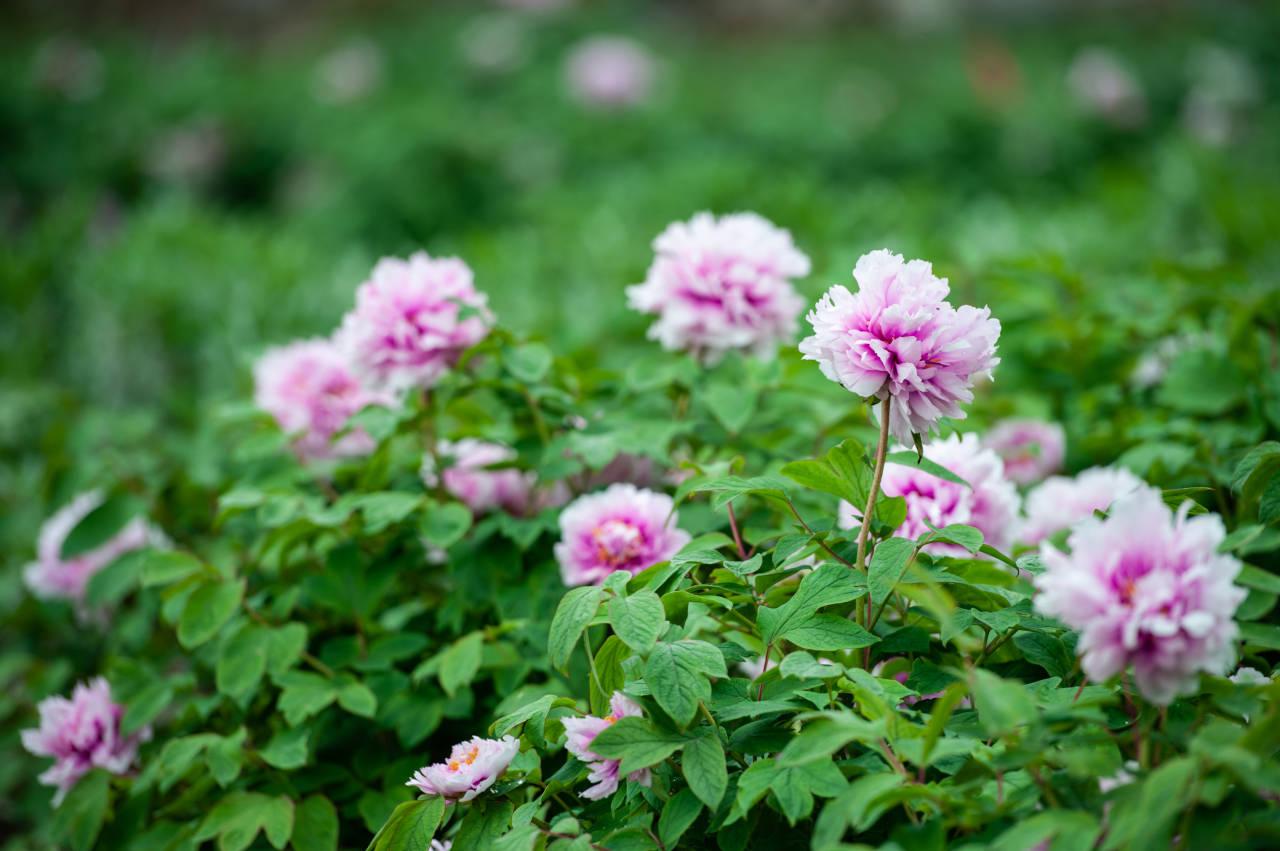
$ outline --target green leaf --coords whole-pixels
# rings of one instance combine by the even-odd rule
[[[205,751],[206,759],[210,772],[219,786],[225,788],[235,781],[241,772],[244,758],[244,743],[247,737],[247,730],[241,726],[234,734],[217,738],[209,744]]]
[[[483,632],[477,631],[471,633],[449,646],[439,657],[438,677],[444,691],[451,697],[460,689],[470,684],[479,670],[483,655]]]
[[[1192,414],[1215,415],[1224,413],[1246,400],[1247,380],[1242,371],[1224,355],[1200,349],[1187,351],[1178,356],[1170,366],[1156,394],[1156,401],[1175,410]]]
[[[659,729],[648,719],[631,716],[622,718],[599,733],[592,743],[592,751],[607,759],[618,759],[622,761],[620,772],[624,775],[659,763],[688,743],[689,737],[681,733]]]
[[[654,697],[666,712],[681,726],[687,726],[692,721],[699,704],[710,700],[711,690],[708,676],[727,677],[723,655],[713,646],[701,641],[680,640],[682,641],[656,644],[645,665],[645,679]]]
[[[359,509],[364,519],[366,531],[375,534],[408,518],[424,504],[423,495],[413,493],[389,491],[363,494],[355,499],[354,503]]]
[[[1012,640],[1028,661],[1044,668],[1050,676],[1065,677],[1073,670],[1076,663],[1074,654],[1058,636],[1040,632],[1023,631],[1015,634]]]
[[[446,801],[439,797],[430,797],[399,804],[376,835],[366,851],[429,851],[431,841],[440,825],[445,811]]]
[[[243,627],[224,643],[217,661],[215,679],[218,691],[235,699],[243,698],[254,692],[266,669],[269,634],[260,626],[250,624]]]
[[[220,581],[201,584],[189,597],[179,620],[177,633],[180,644],[187,649],[196,647],[211,639],[239,608],[243,593],[242,582]]]
[[[147,551],[132,551],[123,554],[90,577],[85,589],[85,603],[92,607],[114,606],[138,585]]]
[[[831,679],[842,675],[844,671],[843,666],[837,663],[822,662],[806,651],[798,651],[791,653],[784,657],[779,666],[779,670],[782,676],[803,679]]]
[[[337,699],[337,691],[329,680],[317,674],[297,670],[287,672],[277,679],[282,688],[277,705],[288,723],[292,726],[297,724],[327,707]]]
[[[205,570],[205,566],[195,557],[186,553],[174,551],[144,550],[143,561],[141,572],[141,584],[145,587],[171,584]]]
[[[979,721],[990,736],[1001,736],[1014,732],[1017,728],[1034,722],[1037,716],[1036,706],[1026,686],[1014,680],[1006,680],[984,669],[975,669],[970,672],[970,690],[973,695]]]
[[[636,652],[648,653],[666,629],[667,623],[662,602],[653,591],[643,589],[629,596],[617,596],[610,600],[607,606],[609,621],[618,637]]]
[[[847,618],[832,614],[815,614],[794,625],[782,635],[785,639],[804,649],[819,651],[850,650],[866,647],[876,643],[881,639]]]
[[[553,357],[551,352],[545,345],[538,343],[528,343],[506,351],[504,360],[507,368],[514,377],[527,384],[533,384],[541,381],[546,375],[552,364]]]
[[[765,643],[772,643],[785,636],[791,630],[803,624],[821,607],[852,601],[866,595],[867,589],[861,575],[840,564],[825,563],[804,578],[792,598],[777,608],[760,607],[757,617]]]
[[[418,527],[421,536],[429,544],[438,548],[445,549],[462,539],[472,525],[472,514],[466,506],[457,502],[435,503],[428,506]]]
[[[54,831],[74,851],[88,851],[94,847],[104,823],[110,800],[110,776],[104,770],[94,769],[85,775],[74,785],[60,805],[53,813]]]
[[[266,746],[260,750],[259,754],[264,761],[273,767],[288,771],[294,770],[306,764],[309,752],[308,744],[311,731],[309,727],[297,726],[278,731],[271,739]]]
[[[860,509],[866,505],[873,471],[866,457],[865,449],[856,441],[849,438],[827,452],[821,459],[790,462],[779,469],[781,474],[807,488],[836,496]]]
[[[566,665],[586,627],[595,616],[602,596],[602,589],[596,586],[585,586],[572,589],[563,597],[556,611],[551,624],[548,641],[548,656],[553,667],[562,668]]]
[[[616,636],[609,636],[595,655],[595,671],[599,678],[599,688],[595,677],[589,677],[589,700],[593,715],[602,716],[608,714],[610,700],[614,692],[622,690],[625,684],[625,674],[622,663],[631,656],[631,650]]]
[[[869,722],[850,713],[829,713],[825,716],[806,724],[802,731],[788,742],[778,758],[778,764],[784,767],[802,765],[813,762],[830,759],[832,755],[853,741],[868,744],[877,743],[885,734],[883,722]]]
[[[508,831],[514,807],[511,802],[504,800],[496,800],[489,798],[472,802],[453,841],[453,851],[491,851],[500,837]]]
[[[831,762],[818,762],[797,766],[780,766],[772,759],[761,759],[753,763],[739,778],[736,808],[744,814],[766,793],[772,793],[777,800],[784,815],[793,826],[812,812],[814,795],[832,797],[843,793],[848,785],[839,769]]]
[[[296,808],[294,828],[290,842],[295,851],[336,851],[338,845],[339,829],[338,815],[334,806],[325,796],[317,794],[304,799]]]
[[[674,849],[682,835],[693,825],[702,809],[702,805],[690,789],[683,789],[668,800],[663,808],[658,825],[658,835],[664,846]]]
[[[944,467],[926,458],[920,458],[915,450],[903,450],[887,453],[885,461],[889,463],[912,467],[947,481],[969,487],[969,483],[965,480]]]
[[[128,524],[135,519],[144,516],[146,512],[146,503],[131,493],[119,491],[106,497],[103,502],[83,517],[65,537],[60,550],[60,558],[67,560],[97,549],[107,543]]]
[[[377,699],[371,689],[363,683],[350,678],[338,680],[337,701],[341,707],[352,714],[371,719],[377,712]]]
[[[266,657],[266,670],[273,676],[279,676],[296,665],[305,649],[307,642],[307,628],[301,623],[292,622],[270,630],[267,634]]]
[[[692,739],[684,746],[681,768],[692,792],[713,812],[718,808],[727,788],[728,779],[725,753],[717,731],[710,727],[704,727],[701,735]]]
[[[1091,813],[1076,811],[1052,810],[1034,815],[1017,825],[1003,832],[990,846],[993,851],[1027,851],[1041,847],[1055,851],[1087,851],[1094,848],[1102,829],[1095,817]]]
[[[1280,626],[1272,624],[1256,623],[1241,623],[1239,626],[1241,639],[1246,646],[1260,648],[1266,650],[1280,650]]]
[[[853,827],[857,833],[863,833],[873,827],[883,813],[897,802],[891,797],[906,780],[902,775],[894,772],[879,772],[865,775],[851,783],[846,790],[824,808],[815,823],[811,847],[816,851],[837,847],[849,827]]]
[[[121,733],[126,736],[134,733],[149,724],[166,708],[171,704],[174,692],[173,685],[168,679],[159,679],[149,683],[137,693],[131,696],[127,703],[125,712],[121,721]]]
[[[712,414],[725,428],[731,435],[738,435],[751,420],[756,410],[758,395],[754,389],[737,384],[731,384],[723,382],[711,382],[704,392],[702,397]]]
[[[962,547],[970,553],[976,553],[983,547],[984,541],[983,533],[979,530],[970,526],[957,524],[952,524],[930,533],[925,537],[930,540],[946,542]]]
[[[916,551],[915,543],[905,538],[889,538],[876,545],[868,569],[868,584],[872,601],[875,605],[881,605],[889,597]]]

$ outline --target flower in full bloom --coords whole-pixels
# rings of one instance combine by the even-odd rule
[[[364,430],[352,430],[335,441],[334,436],[343,429],[350,417],[366,406],[374,404],[388,405],[393,401],[389,394],[371,390],[361,383],[340,351],[329,339],[314,338],[268,349],[254,365],[255,401],[258,407],[270,414],[284,432],[296,436],[294,447],[300,458],[311,459],[368,454],[376,444]]]
[[[114,774],[126,773],[135,760],[139,744],[150,739],[151,729],[146,727],[128,736],[122,735],[120,727],[125,708],[112,700],[111,690],[106,678],[99,677],[75,686],[71,697],[53,696],[41,701],[37,707],[40,721],[38,728],[23,730],[20,737],[24,748],[34,755],[55,758],[55,764],[39,776],[40,782],[57,788],[53,802],[56,807],[80,778],[93,769],[100,768]]]
[[[569,91],[576,99],[590,106],[606,108],[620,108],[633,106],[644,101],[649,97],[655,78],[655,62],[648,50],[633,39],[621,36],[595,36],[583,40],[572,49],[565,63],[565,77]]]
[[[1031,419],[1011,419],[1000,422],[984,436],[983,443],[1002,457],[1007,477],[1019,485],[1033,484],[1058,471],[1061,467],[1065,452],[1065,433],[1059,424]]]
[[[1073,478],[1057,476],[1051,477],[1029,493],[1026,500],[1026,515],[1017,538],[1025,544],[1037,544],[1058,532],[1070,528],[1078,522],[1093,515],[1094,511],[1104,511],[1117,500],[1144,487],[1144,482],[1125,468],[1096,467],[1084,471]]]
[[[672,497],[621,482],[599,492],[579,497],[562,512],[560,518],[561,540],[554,546],[564,582],[570,586],[603,582],[612,572],[622,570],[637,573],[659,562],[667,560],[690,540],[690,535],[678,528]]]
[[[1195,689],[1199,672],[1223,675],[1233,661],[1237,628],[1233,615],[1247,592],[1232,583],[1242,566],[1234,557],[1216,552],[1226,533],[1217,515],[1187,516],[1192,503],[1187,501],[1175,515],[1156,488],[1144,488],[1114,504],[1107,519],[1089,517],[1077,523],[1068,539],[1069,554],[1044,542],[1039,550],[1046,571],[1035,578],[1037,611],[1058,618],[1081,634],[1078,646],[1084,672],[1093,681],[1104,681],[1132,666],[1139,691],[1154,704],[1163,705]]]
[[[463,351],[481,341],[488,334],[492,320],[485,295],[475,289],[471,269],[459,258],[433,258],[419,251],[406,259],[384,258],[376,264],[370,278],[358,288],[355,308],[345,316],[335,339],[360,376],[375,387],[393,390],[431,387],[451,368]]]
[[[779,343],[793,339],[804,304],[791,282],[810,273],[810,259],[796,248],[789,233],[754,213],[737,213],[717,218],[703,211],[689,221],[673,223],[653,242],[656,255],[644,282],[626,290],[631,308],[658,316],[647,335],[669,350],[688,351],[711,363],[730,351],[746,351],[762,357],[772,357]]]
[[[908,516],[894,535],[914,539],[929,532],[931,527],[940,528],[952,524],[962,524],[974,527],[983,533],[984,541],[999,549],[1004,549],[1010,543],[1019,508],[1019,496],[1013,483],[1005,476],[1003,463],[993,450],[983,447],[977,435],[971,433],[962,435],[955,434],[926,446],[925,456],[967,482],[967,486],[943,479],[912,465],[889,464],[885,467],[881,488],[884,496],[905,498]],[[840,525],[849,528],[859,523],[860,510],[842,501],[840,508]],[[930,551],[944,555],[965,556],[968,552],[956,545],[936,543],[929,545]]]
[[[515,461],[517,454],[513,449],[500,444],[467,438],[454,442],[441,440],[437,446],[437,454],[448,462],[441,477],[437,477],[434,457],[426,455],[421,472],[424,482],[432,488],[442,481],[445,490],[468,506],[474,514],[479,515],[498,509],[516,515],[523,515],[529,509],[536,482],[536,475],[513,467],[493,467]]]
[[[928,435],[942,417],[965,418],[961,404],[972,401],[975,380],[988,378],[1000,359],[994,354],[1001,327],[988,308],[954,307],[945,300],[950,290],[947,280],[935,276],[929,263],[919,260],[908,261],[886,250],[875,250],[859,258],[853,273],[860,289],[855,295],[842,285],[831,287],[807,317],[815,333],[802,341],[799,348],[806,359],[816,361],[825,376],[865,399],[891,400],[890,427],[893,436],[904,445],[912,444],[913,434]]]
[[[80,605],[83,601],[86,588],[90,578],[126,552],[163,543],[163,538],[141,518],[133,519],[111,538],[96,548],[65,559],[61,553],[66,538],[82,519],[104,502],[104,496],[99,490],[80,494],[46,520],[39,534],[36,560],[28,564],[24,571],[24,580],[34,594],[44,599],[64,599]]]
[[[610,714],[603,718],[592,716],[563,719],[566,735],[566,749],[575,757],[587,765],[590,771],[588,778],[595,784],[582,793],[582,797],[591,800],[598,800],[613,794],[618,790],[620,781],[619,769],[621,760],[606,759],[591,751],[590,747],[597,735],[622,717],[639,717],[643,715],[641,706],[620,692],[615,692],[610,701]],[[629,773],[628,780],[649,786],[652,779],[648,768]]]
[[[464,802],[470,801],[489,788],[503,773],[519,751],[519,741],[509,735],[498,740],[481,738],[477,736],[454,746],[447,760],[418,769],[406,784],[426,794]]]

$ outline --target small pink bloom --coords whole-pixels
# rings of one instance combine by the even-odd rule
[[[62,599],[82,604],[87,585],[90,578],[126,552],[163,543],[163,538],[140,517],[130,521],[113,537],[95,549],[64,559],[61,550],[67,537],[80,521],[103,503],[105,497],[98,490],[80,494],[44,522],[39,535],[36,561],[29,563],[24,570],[24,580],[34,594],[44,599]]]
[[[603,582],[613,571],[622,570],[638,573],[654,564],[667,560],[690,540],[689,534],[678,528],[672,499],[664,494],[638,488],[629,484],[616,484],[603,491],[579,497],[562,512],[560,518],[561,540],[554,546],[564,582],[570,586]]]
[[[796,248],[789,233],[754,213],[738,213],[718,218],[703,211],[687,222],[672,223],[654,242],[656,256],[643,283],[627,289],[629,303],[633,309],[658,316],[647,335],[669,350],[688,351],[711,363],[730,351],[744,351],[763,357],[773,357],[779,344],[793,339],[804,304],[791,282],[810,273],[810,260]]]
[[[1188,517],[1189,501],[1174,515],[1155,488],[1144,488],[1114,504],[1107,519],[1089,517],[1076,524],[1068,540],[1069,554],[1043,543],[1040,552],[1046,571],[1035,579],[1037,611],[1058,618],[1081,634],[1078,646],[1084,672],[1093,681],[1104,681],[1132,666],[1139,691],[1154,704],[1167,705],[1177,696],[1195,691],[1199,673],[1223,674],[1234,661],[1234,643],[1238,630],[1233,615],[1247,592],[1232,583],[1241,568],[1236,558],[1216,552],[1226,533],[1219,517],[1212,515]]]
[[[1111,125],[1125,129],[1133,129],[1145,123],[1147,116],[1147,103],[1141,84],[1121,57],[1105,48],[1091,47],[1080,52],[1072,62],[1067,75],[1067,83],[1075,100],[1085,110],[1101,118]]]
[[[591,800],[597,800],[613,794],[618,790],[620,782],[620,760],[606,759],[590,750],[590,746],[599,733],[623,717],[641,717],[643,712],[641,707],[621,692],[614,692],[610,702],[610,714],[603,718],[592,716],[563,719],[566,735],[566,749],[575,757],[586,764],[591,770],[587,778],[595,784],[582,793],[582,797]],[[651,778],[649,769],[642,769],[628,774],[629,780],[646,786],[650,786]]]
[[[596,36],[584,40],[573,48],[566,61],[565,70],[566,81],[571,94],[580,101],[591,106],[609,108],[631,107],[649,98],[655,76],[655,62],[647,49],[635,40],[620,36]]]
[[[255,401],[258,407],[270,414],[286,433],[296,436],[294,446],[299,456],[308,460],[368,454],[376,443],[363,430],[354,430],[333,441],[334,436],[343,429],[350,417],[368,405],[389,405],[394,401],[390,394],[372,391],[362,385],[337,347],[330,340],[317,338],[298,341],[268,350],[254,365]]]
[[[89,771],[98,767],[114,774],[124,774],[130,769],[136,757],[139,744],[151,738],[149,726],[129,736],[122,735],[119,727],[125,708],[112,700],[110,686],[105,678],[99,677],[85,683],[76,684],[70,699],[59,696],[45,698],[37,707],[40,719],[40,727],[21,731],[23,747],[34,755],[54,758],[56,763],[39,777],[40,783],[58,788],[52,804],[59,805],[69,790]]]
[[[1055,423],[1029,419],[1011,419],[1000,422],[983,437],[983,444],[1000,455],[1004,463],[1006,475],[1018,485],[1027,485],[1040,481],[1061,468],[1065,452],[1065,435],[1061,426]]]
[[[1105,511],[1115,501],[1144,487],[1145,483],[1126,469],[1097,467],[1086,470],[1073,478],[1055,476],[1048,479],[1028,494],[1026,502],[1026,516],[1018,536],[1019,540],[1028,544],[1037,544],[1060,531],[1068,529],[1083,519],[1093,516],[1095,511]]]
[[[445,490],[468,506],[477,516],[498,509],[518,516],[524,514],[530,507],[536,484],[536,475],[513,467],[492,467],[514,461],[517,457],[516,451],[499,444],[468,438],[456,442],[440,441],[436,452],[444,462],[443,483]],[[429,455],[424,458],[421,474],[424,481],[429,487],[435,487],[439,481],[434,466],[434,459]]]
[[[860,289],[855,295],[842,285],[831,287],[807,317],[815,333],[801,342],[799,349],[806,359],[817,361],[824,375],[860,397],[892,400],[889,426],[896,440],[910,446],[913,433],[924,436],[936,429],[941,418],[963,419],[966,415],[960,405],[972,402],[974,381],[987,378],[1000,360],[995,355],[1000,326],[987,308],[955,307],[945,300],[950,290],[947,280],[934,276],[930,263],[918,260],[908,261],[886,250],[876,250],[860,258],[853,272]]]
[[[346,315],[334,339],[360,376],[376,387],[396,391],[433,386],[451,368],[463,351],[487,337],[493,318],[486,305],[486,296],[475,289],[471,269],[458,258],[433,258],[421,251],[407,259],[385,258],[376,263],[370,279],[358,288],[355,308]]]
[[[477,736],[454,746],[447,761],[420,768],[405,785],[417,788],[424,794],[439,796],[452,800],[465,802],[470,801],[486,790],[502,775],[519,751],[519,741],[509,735],[499,740],[485,739]]]

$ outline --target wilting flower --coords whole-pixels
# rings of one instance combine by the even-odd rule
[[[447,761],[419,768],[405,785],[419,789],[422,793],[464,802],[470,801],[489,788],[503,773],[519,751],[519,741],[508,735],[499,740],[485,739],[477,736],[454,746]]]
[[[1059,470],[1062,464],[1065,452],[1065,435],[1061,426],[1055,423],[1029,419],[1011,419],[1000,422],[983,437],[983,444],[1000,455],[1004,463],[1006,476],[1015,483],[1022,485],[1032,484]]]
[[[346,424],[350,417],[370,404],[392,404],[393,398],[385,392],[375,392],[363,386],[337,347],[328,339],[314,338],[269,349],[254,365],[255,401],[259,408],[272,415],[283,431],[296,436],[294,446],[300,457],[310,459],[367,454],[376,444],[364,430],[352,430],[334,442],[334,437]]]
[[[38,704],[39,727],[21,731],[21,740],[25,749],[37,756],[55,758],[55,764],[38,777],[40,782],[58,789],[52,803],[57,806],[73,786],[89,771],[98,767],[116,775],[127,772],[135,760],[139,744],[150,739],[151,729],[146,727],[128,736],[122,735],[120,727],[125,708],[112,700],[110,685],[105,678],[99,677],[85,683],[76,684],[70,699],[60,696],[49,697]]]
[[[1073,478],[1056,476],[1050,478],[1029,493],[1026,500],[1026,518],[1023,522],[1018,537],[1023,543],[1036,544],[1060,531],[1068,529],[1081,520],[1092,516],[1095,511],[1104,511],[1119,499],[1144,487],[1144,482],[1126,469],[1097,467],[1085,470]]]
[[[1067,75],[1067,84],[1074,98],[1081,107],[1116,127],[1131,129],[1144,123],[1147,116],[1146,98],[1140,83],[1120,56],[1104,48],[1092,47],[1080,52],[1072,62]]]
[[[690,221],[673,223],[653,242],[656,255],[644,282],[626,290],[631,308],[658,316],[647,335],[669,350],[687,350],[712,363],[731,350],[746,351],[766,358],[773,355],[779,343],[793,339],[804,303],[790,281],[809,274],[810,260],[796,248],[789,233],[754,213],[737,213],[718,218],[706,212],[696,214]]]
[[[465,504],[477,515],[498,509],[518,516],[527,513],[535,503],[536,474],[513,467],[490,468],[516,460],[518,454],[512,449],[500,444],[467,438],[456,442],[440,441],[437,447],[437,454],[449,462],[440,478],[436,476],[435,459],[428,455],[424,460],[421,472],[424,483],[433,488],[442,480],[444,489]]]
[[[655,63],[648,50],[635,40],[620,36],[596,36],[584,40],[574,47],[566,60],[565,71],[566,80],[570,93],[579,100],[591,106],[615,108],[632,106],[646,100],[650,93],[655,75]]]
[[[618,790],[620,781],[619,769],[621,760],[606,759],[591,751],[590,747],[597,735],[622,717],[639,717],[643,715],[642,707],[620,692],[615,692],[610,701],[610,714],[603,718],[592,716],[563,719],[566,735],[566,749],[575,757],[586,764],[590,770],[588,778],[595,784],[582,793],[582,797],[591,800],[597,800],[613,794]],[[646,786],[650,785],[651,777],[649,769],[645,768],[628,774],[628,779]]]
[[[690,540],[689,534],[678,528],[671,496],[638,488],[630,484],[616,484],[603,491],[579,497],[562,512],[560,518],[561,539],[554,547],[565,583],[572,586],[601,582],[615,571],[624,570],[636,573],[668,559]]]
[[[126,552],[161,543],[164,539],[141,518],[133,519],[107,541],[93,549],[64,559],[61,552],[67,537],[80,521],[104,502],[104,496],[99,490],[80,494],[46,520],[40,532],[37,544],[37,559],[26,566],[23,577],[33,593],[44,599],[64,599],[80,605],[83,601],[86,588],[90,578]]]
[[[880,491],[887,497],[904,497],[907,505],[907,520],[895,531],[896,536],[914,539],[929,532],[930,525],[937,529],[952,524],[962,524],[974,527],[983,533],[984,541],[999,549],[1008,547],[1017,518],[1019,499],[1015,485],[1005,477],[1003,462],[995,452],[982,446],[977,434],[955,434],[927,446],[924,456],[967,482],[967,486],[943,479],[913,465],[888,464],[885,468]],[[847,529],[858,523],[861,509],[842,502],[840,508],[840,524]],[[937,543],[929,545],[930,551],[945,555],[966,556],[968,551],[954,545]]]
[[[943,416],[962,420],[966,415],[959,405],[972,401],[974,381],[988,377],[999,361],[995,354],[1000,325],[987,308],[954,307],[945,300],[950,290],[947,280],[933,276],[931,264],[917,259],[906,263],[900,255],[878,249],[859,258],[853,273],[860,288],[855,295],[842,285],[831,287],[807,317],[816,333],[802,341],[799,348],[806,359],[817,361],[824,375],[862,398],[891,399],[890,428],[897,441],[910,446],[914,434],[927,435]]]
[[[360,375],[376,387],[397,390],[432,387],[455,362],[465,349],[481,341],[488,334],[492,317],[486,306],[486,296],[475,289],[471,269],[458,258],[433,258],[419,251],[406,260],[386,257],[377,263],[369,280],[358,287],[356,305],[344,318],[335,340]]]
[[[1217,515],[1187,516],[1193,503],[1187,501],[1175,515],[1155,488],[1144,488],[1114,504],[1108,519],[1087,518],[1075,526],[1068,540],[1069,555],[1046,543],[1040,547],[1045,572],[1035,578],[1037,611],[1058,618],[1080,633],[1078,647],[1084,672],[1091,680],[1104,681],[1132,665],[1138,689],[1150,701],[1162,706],[1195,689],[1198,673],[1223,674],[1232,663],[1237,632],[1234,613],[1247,592],[1233,584],[1241,563],[1216,551],[1226,532]]]

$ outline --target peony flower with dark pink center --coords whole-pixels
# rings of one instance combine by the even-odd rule
[[[807,316],[815,332],[798,346],[805,359],[816,361],[825,376],[865,399],[891,400],[890,431],[903,445],[911,445],[915,434],[926,436],[938,427],[940,418],[963,419],[966,415],[960,405],[972,402],[974,382],[987,379],[999,360],[995,353],[1001,327],[988,308],[954,307],[946,300],[950,290],[947,280],[935,276],[929,263],[919,260],[908,261],[884,249],[860,257],[853,272],[859,287],[857,294],[838,284],[830,289]]]
[[[1035,578],[1037,611],[1059,619],[1081,635],[1077,647],[1086,676],[1100,683],[1132,667],[1139,692],[1155,705],[1167,705],[1178,696],[1194,692],[1200,673],[1223,675],[1234,662],[1237,627],[1234,616],[1247,591],[1232,583],[1242,567],[1234,557],[1217,552],[1226,532],[1217,515],[1188,516],[1192,503],[1187,501],[1175,515],[1156,488],[1144,488],[1114,504],[1107,519],[1088,517],[1073,527],[1065,553],[1045,542],[1039,551],[1046,571]]]
[[[620,760],[603,758],[589,749],[598,734],[623,717],[643,717],[643,711],[641,706],[620,692],[615,692],[610,699],[610,713],[606,717],[586,716],[582,718],[562,718],[566,734],[566,749],[576,758],[587,765],[590,770],[588,778],[594,784],[582,793],[582,797],[591,800],[597,800],[614,794],[620,786]],[[651,782],[650,770],[646,768],[631,773],[626,777],[632,781],[648,787]]]
[[[1070,528],[1080,521],[1092,516],[1095,511],[1105,511],[1116,501],[1147,486],[1142,480],[1124,468],[1095,467],[1084,471],[1073,478],[1056,476],[1050,478],[1027,494],[1025,514],[1018,536],[1019,541],[1028,544],[1037,544],[1059,532]]]
[[[560,517],[561,540],[554,547],[565,583],[571,586],[602,583],[612,572],[621,570],[638,573],[655,564],[667,560],[690,540],[690,535],[677,527],[672,497],[624,483],[614,485],[603,491],[580,497],[565,508]]]
[[[1065,453],[1065,433],[1061,426],[1055,423],[1031,419],[1009,419],[996,424],[983,438],[983,444],[997,453],[1003,460],[1007,477],[1019,485],[1033,484],[1056,472],[1061,468]]]
[[[810,273],[810,259],[796,248],[789,233],[754,213],[737,213],[717,218],[703,211],[687,222],[672,223],[654,242],[656,256],[643,283],[626,290],[631,308],[658,317],[647,333],[667,350],[687,351],[706,362],[715,362],[732,350],[772,358],[779,344],[793,340],[804,304],[791,282]]]
[[[148,726],[128,736],[122,735],[120,727],[125,708],[113,701],[109,684],[105,678],[99,677],[85,683],[76,684],[70,698],[56,696],[47,698],[38,704],[39,727],[21,731],[21,740],[25,749],[34,755],[55,758],[55,764],[39,776],[40,783],[57,788],[52,804],[59,805],[67,793],[85,774],[97,767],[117,775],[126,773],[135,761],[139,745],[151,738],[151,731]]]
[[[493,320],[485,295],[475,289],[471,269],[458,258],[433,258],[421,251],[406,259],[384,258],[376,264],[370,278],[358,288],[355,308],[346,315],[334,339],[361,379],[375,388],[401,392],[412,388],[430,388],[455,364],[463,351],[486,338]]]
[[[573,47],[565,62],[565,79],[570,94],[582,103],[596,108],[617,109],[636,106],[649,98],[656,75],[656,63],[648,49],[633,39],[623,36],[593,36],[582,41]]]
[[[428,795],[440,796],[452,801],[470,802],[490,787],[505,771],[519,751],[519,741],[508,735],[498,740],[481,738],[477,736],[454,746],[447,760],[420,768],[406,784]]]

